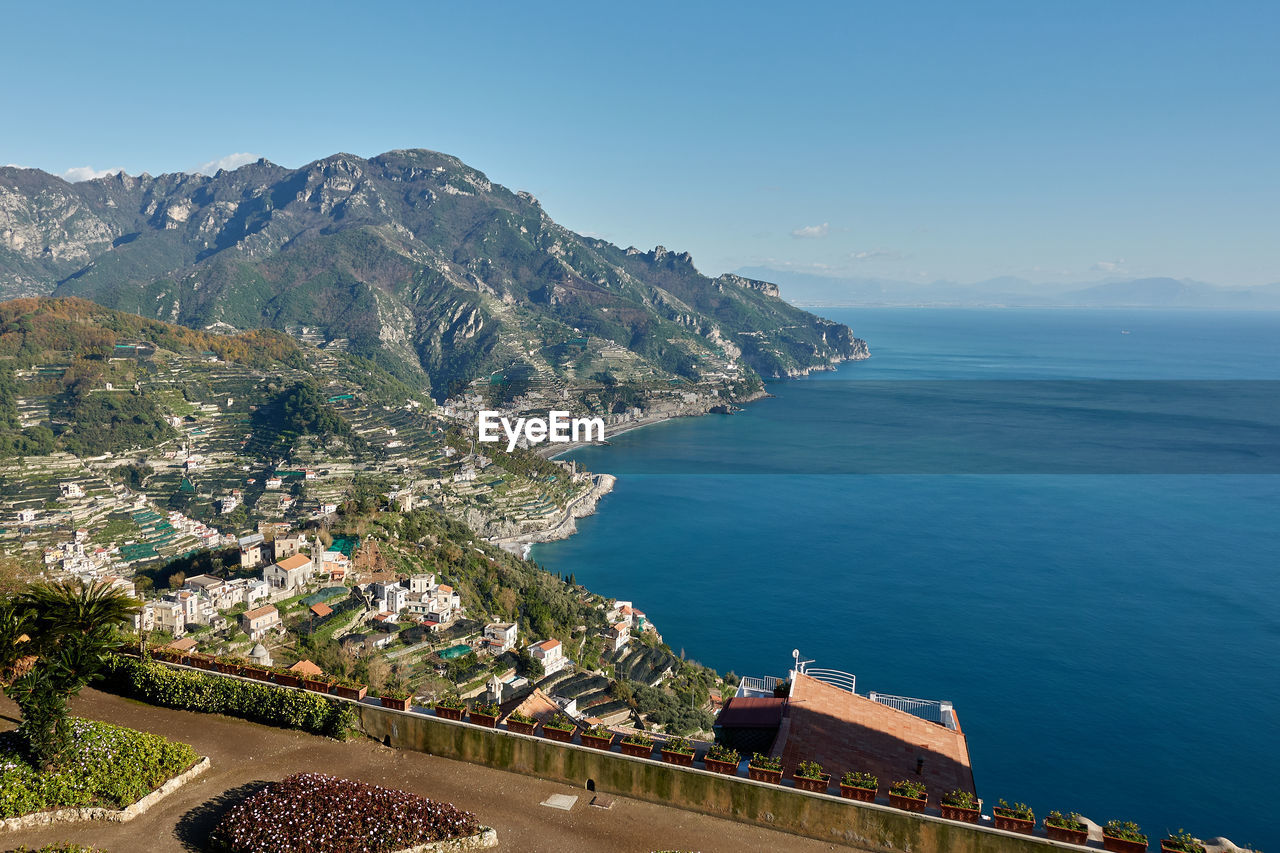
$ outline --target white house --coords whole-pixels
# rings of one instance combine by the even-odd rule
[[[274,629],[280,627],[281,621],[278,610],[272,605],[266,605],[246,612],[240,615],[242,629],[248,634],[251,640],[256,641],[261,639]]]
[[[617,651],[627,644],[630,638],[630,627],[627,621],[619,621],[611,626],[604,634],[606,642],[613,651]]]
[[[424,594],[429,594],[436,587],[435,574],[418,574],[410,577],[409,584],[409,591],[413,593]]]
[[[562,643],[558,640],[551,639],[538,643],[532,644],[529,648],[531,655],[542,663],[545,675],[550,675],[560,671],[567,665],[568,661],[564,656]]]
[[[146,608],[150,615],[150,621],[145,612],[143,618],[143,626],[145,629],[149,620],[152,630],[166,631],[176,638],[182,637],[186,632],[185,626],[187,622],[185,608],[179,603],[172,601],[149,602]]]
[[[499,655],[514,647],[517,640],[518,624],[514,623],[494,623],[486,625],[484,634],[485,640],[491,653],[495,655]]]

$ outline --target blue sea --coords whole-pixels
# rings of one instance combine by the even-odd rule
[[[1139,822],[1153,840],[1178,829],[1273,850],[1280,846],[1280,576],[1279,313],[1058,310],[861,309],[823,311],[869,341],[872,359],[806,378],[770,383],[771,395],[734,415],[678,420],[616,436],[609,446],[572,453],[586,469],[618,474],[617,487],[569,540],[534,547],[533,558],[605,595],[632,600],[652,618],[669,644],[697,661],[742,675],[785,675],[794,648],[821,666],[854,672],[860,690],[953,701],[967,738],[980,797],[1028,802],[1041,817],[1052,809]]]

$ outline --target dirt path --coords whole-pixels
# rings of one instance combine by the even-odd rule
[[[609,811],[590,806],[591,793],[569,786],[423,754],[390,749],[368,740],[344,743],[224,717],[163,709],[87,689],[72,705],[76,715],[150,731],[192,745],[213,762],[210,770],[139,818],[127,824],[69,824],[28,831],[0,833],[0,850],[63,841],[98,844],[110,853],[169,853],[173,851],[197,851],[220,812],[252,785],[304,771],[329,773],[408,791],[452,803],[477,814],[481,822],[497,828],[501,850],[556,853],[624,853],[674,849],[715,853],[719,851],[766,851],[778,853],[843,850],[847,848],[630,799],[617,798]],[[570,811],[539,805],[553,793],[579,796]],[[0,729],[12,728],[16,712],[12,703],[0,697]]]

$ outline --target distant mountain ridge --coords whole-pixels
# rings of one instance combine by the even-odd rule
[[[969,284],[941,281],[926,284],[881,278],[842,278],[748,266],[737,271],[744,276],[766,277],[780,284],[782,297],[793,304],[811,306],[906,305],[1044,307],[1134,307],[1280,309],[1280,283],[1253,287],[1230,288],[1200,282],[1161,277],[1091,283],[1059,284],[1037,284],[1014,277],[1002,277]]]
[[[565,347],[621,347],[654,377],[696,379],[716,363],[743,362],[762,376],[792,375],[867,356],[866,346],[848,328],[800,310],[778,298],[776,285],[734,275],[702,276],[687,253],[622,248],[572,232],[554,223],[529,193],[510,191],[451,156],[424,150],[403,150],[368,159],[340,153],[291,170],[264,160],[218,174],[116,175],[73,184],[38,170],[0,167],[0,296],[80,296],[106,306],[199,329],[275,328],[321,344],[336,342],[430,388],[439,400],[473,380],[516,364],[572,378],[574,367]]]

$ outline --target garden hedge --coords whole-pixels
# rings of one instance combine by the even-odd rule
[[[175,709],[228,715],[266,724],[302,730],[309,733],[343,739],[358,726],[358,714],[352,704],[303,690],[241,680],[205,672],[175,670],[153,661],[113,654],[106,668],[106,689],[156,705]]]

